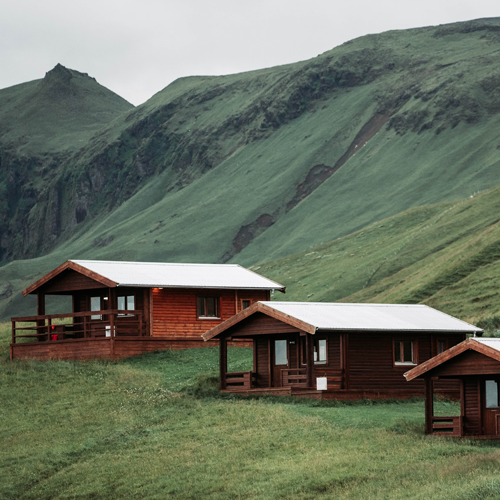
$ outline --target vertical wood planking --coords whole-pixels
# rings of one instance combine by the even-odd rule
[[[425,434],[433,434],[433,382],[430,377],[426,377],[425,380]]]

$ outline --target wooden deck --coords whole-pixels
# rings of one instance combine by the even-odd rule
[[[371,399],[380,400],[395,399],[399,400],[425,396],[425,388],[408,390],[400,389],[374,390],[370,389],[344,389],[344,373],[340,370],[332,371],[331,376],[327,377],[328,390],[318,390],[314,387],[308,387],[302,369],[298,370],[282,370],[282,387],[256,387],[256,374],[252,372],[237,372],[227,373],[225,388],[220,392],[244,396],[272,395],[277,396],[290,396],[302,398],[310,398],[320,400],[336,400],[341,401]],[[443,433],[451,436],[450,432],[458,433],[462,426],[462,420],[458,421],[458,417],[442,417],[446,419],[436,424],[436,428],[441,427]],[[460,389],[444,389],[440,394],[456,401],[460,398]],[[324,376],[324,369],[319,374],[315,373],[313,377]]]
[[[163,338],[147,337],[124,337],[64,340],[10,344],[10,359],[71,360],[86,360],[99,358],[110,359],[117,359],[135,356],[149,352],[218,346],[219,342],[216,340],[207,342],[201,341],[199,337],[182,337]],[[230,345],[234,347],[251,347],[251,343],[243,341],[234,341]]]

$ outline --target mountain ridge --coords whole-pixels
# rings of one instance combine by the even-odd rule
[[[49,178],[33,188],[30,204],[11,211],[2,230],[1,245],[4,261],[39,257],[40,271],[69,258],[95,258],[215,262],[238,262],[247,266],[285,256],[349,234],[375,222],[417,206],[460,199],[498,184],[500,105],[500,18],[386,33],[358,38],[308,61],[228,76],[180,78],[142,105],[128,110],[98,129],[83,146],[58,161]]]

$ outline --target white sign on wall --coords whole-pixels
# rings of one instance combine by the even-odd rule
[[[327,378],[325,377],[318,377],[317,379],[316,377],[317,386],[317,390],[327,390]]]

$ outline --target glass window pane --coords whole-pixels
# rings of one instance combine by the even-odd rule
[[[444,341],[438,341],[438,354],[440,354],[446,350],[445,343]]]
[[[318,361],[325,361],[327,360],[326,347],[326,339],[322,339],[318,341],[319,351],[319,356]]]
[[[495,408],[499,407],[498,400],[498,385],[496,381],[492,380],[485,380],[486,396],[486,408]]]
[[[288,364],[287,357],[287,341],[285,340],[276,340],[275,343],[275,365],[286,365]]]
[[[206,316],[205,303],[205,299],[202,297],[198,297],[198,308],[199,316],[201,317]]]
[[[91,311],[97,311],[101,310],[101,297],[91,297],[90,301]],[[95,320],[99,320],[101,319],[101,315],[91,315],[91,319]]]
[[[124,310],[126,309],[125,302],[125,298],[124,296],[120,296],[118,297],[117,298],[117,305],[119,310]]]
[[[135,296],[131,295],[133,296],[127,296],[127,310],[135,310]]]
[[[396,341],[397,342],[394,342],[395,361],[397,364],[397,362],[401,362],[401,351],[400,346],[401,348],[401,343],[400,341]]]
[[[216,298],[212,297],[208,297],[207,299],[206,297],[206,305],[207,313],[206,315],[210,317],[215,317],[217,316],[216,303]]]
[[[402,342],[403,346],[403,353],[404,355],[403,362],[409,363],[413,362],[412,349],[412,342],[410,341],[404,341]]]
[[[246,309],[246,308],[250,307],[250,300],[243,300],[242,303],[242,309]]]

